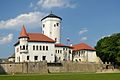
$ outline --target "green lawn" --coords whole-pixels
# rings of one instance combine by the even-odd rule
[[[34,74],[25,74],[19,75],[21,74],[13,75],[0,75],[0,80],[120,80],[120,73],[55,73],[57,74],[53,73],[55,74],[42,75]]]

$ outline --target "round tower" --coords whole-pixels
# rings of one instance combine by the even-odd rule
[[[51,13],[50,14],[42,19],[41,18],[42,26],[42,33],[52,39],[56,41],[56,43],[60,43],[60,38],[61,30],[60,32],[61,27],[60,29],[61,25],[61,22],[62,18]]]
[[[25,27],[23,25],[22,30],[19,37],[20,46],[20,50],[21,54],[23,51],[24,53],[28,52],[28,38],[29,38],[26,31]]]

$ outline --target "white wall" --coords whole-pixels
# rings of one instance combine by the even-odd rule
[[[24,52],[26,53],[22,52],[21,54],[19,49],[19,52],[17,52],[17,48],[20,46],[18,44],[15,48],[15,62],[19,62],[18,56],[19,58],[20,56],[20,62],[24,62],[25,60],[25,62],[32,61],[30,62],[35,62],[34,57],[34,56],[38,56],[38,60],[36,61],[42,61],[42,56],[46,56],[47,63],[48,62],[54,62],[54,58],[55,52],[54,53],[55,49],[54,43],[50,43],[38,42],[28,42],[28,53]],[[48,50],[47,51],[45,50],[39,50],[39,46],[48,46]],[[35,49],[38,44],[38,50],[33,50],[33,44],[35,47]],[[29,56],[29,60],[27,60],[27,56]]]
[[[59,60],[59,56],[61,59],[60,61],[66,60],[70,60],[71,62],[72,58],[72,53],[71,53],[69,53],[69,50],[71,50],[71,52],[72,52],[72,49],[71,49],[67,47],[55,47],[55,54]],[[60,50],[62,50],[62,53],[60,53]],[[56,52],[57,49],[57,54]],[[59,54],[58,52],[59,49]],[[65,56],[66,54],[66,58]]]
[[[74,59],[72,60],[76,61],[77,59],[77,61],[86,62],[96,62],[97,54],[96,56],[96,51],[85,50],[82,50],[78,51],[77,50],[74,54]],[[83,51],[85,52],[83,53],[81,53],[81,51]]]

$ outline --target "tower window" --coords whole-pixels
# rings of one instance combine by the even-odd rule
[[[59,23],[56,23],[57,26],[59,26]]]
[[[43,29],[45,26],[45,24],[43,24]]]
[[[54,26],[55,27],[56,27],[55,23]]]
[[[25,45],[23,45],[23,50],[25,50]]]
[[[26,50],[28,50],[28,44],[26,47]]]

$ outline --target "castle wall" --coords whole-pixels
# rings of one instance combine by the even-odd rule
[[[20,73],[37,73],[41,74],[48,73],[47,69],[47,65],[46,62],[31,62],[27,63],[26,62],[22,63],[1,63],[0,66],[0,72],[1,74],[6,73],[7,74]]]
[[[32,62],[16,63],[1,63],[0,66],[0,73],[5,73],[9,74],[18,73],[33,73],[44,74],[56,72],[96,72],[98,68],[98,64],[92,63],[87,63],[71,62],[63,62],[59,64],[57,63],[49,63],[49,64],[44,61],[40,61],[42,62]]]

